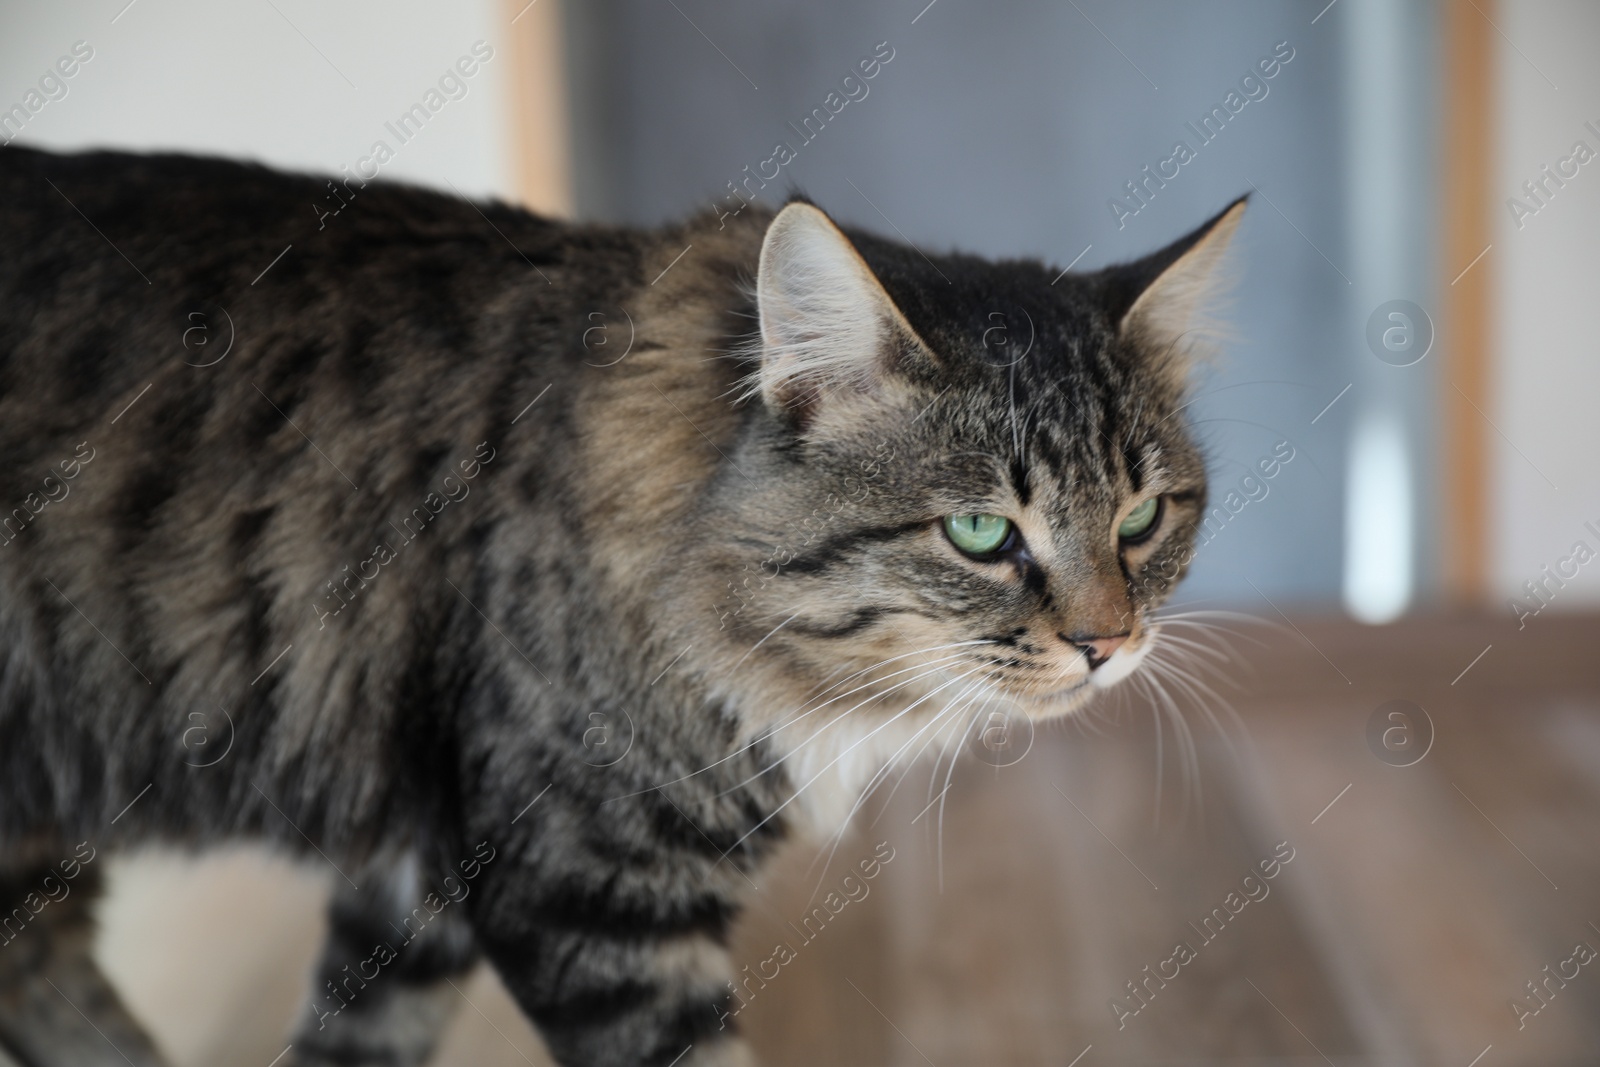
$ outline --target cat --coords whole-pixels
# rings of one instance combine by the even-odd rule
[[[457,999],[451,984],[485,956],[562,1064],[705,1066],[752,1062],[733,1024],[727,937],[750,876],[786,835],[834,832],[885,767],[1000,705],[1037,718],[1068,713],[1134,671],[1157,637],[1152,615],[1181,577],[1205,499],[1205,466],[1182,411],[1199,318],[1212,307],[1242,199],[1169,247],[1129,264],[1073,275],[1033,262],[936,255],[839,226],[809,200],[648,230],[568,223],[397,184],[286,175],[255,165],[172,155],[54,154],[13,146],[0,152],[0,906],[0,1064],[160,1064],[161,1058],[87,954],[103,853],[147,842],[199,848],[248,838],[328,867],[336,888],[329,938],[286,1064],[420,1064]]]

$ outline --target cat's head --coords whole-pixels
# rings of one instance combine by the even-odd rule
[[[1037,716],[1064,712],[1132,673],[1155,639],[1152,615],[1187,568],[1206,499],[1205,468],[1183,410],[1200,321],[1216,300],[1223,254],[1244,210],[1242,200],[1171,246],[1133,263],[1083,274],[1060,273],[1035,262],[993,262],[961,255],[928,258],[914,248],[840,230],[816,206],[791,202],[766,228],[755,289],[760,332],[747,353],[746,403],[760,405],[731,459],[737,472],[723,482],[718,510],[729,547],[714,609],[729,636],[816,683],[868,675],[913,694],[943,686],[935,705],[977,692],[1008,696]]]

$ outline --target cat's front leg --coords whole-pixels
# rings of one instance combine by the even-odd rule
[[[512,938],[490,950],[502,978],[539,1030],[553,1056],[563,1065],[604,1067],[730,1067],[756,1063],[733,1024],[727,992],[731,971],[725,950],[712,939],[698,935],[662,937],[604,932],[548,929],[530,938]]]
[[[655,790],[595,805],[552,790],[485,866],[470,903],[478,942],[560,1063],[588,1067],[720,1067],[756,1062],[734,1028],[727,935],[749,883],[754,854],[742,843],[725,856],[738,833],[691,822],[681,806]]]
[[[373,862],[357,875],[361,887],[339,885],[331,905],[328,938],[313,981],[307,1009],[281,1067],[414,1067],[427,1061],[463,996],[458,990],[479,958],[464,910],[447,895],[464,893],[464,882],[450,874],[439,876],[410,855]]]

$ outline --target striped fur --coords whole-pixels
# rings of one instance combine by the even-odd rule
[[[105,850],[155,840],[200,847],[247,837],[336,866],[346,885],[296,1048],[304,1063],[421,1063],[449,1006],[442,989],[484,953],[563,1063],[687,1065],[743,1062],[728,1010],[726,939],[749,875],[789,830],[840,817],[858,787],[916,730],[952,728],[982,697],[1053,715],[1077,706],[1088,667],[1068,636],[1122,626],[1140,643],[1171,581],[1147,579],[1188,542],[1204,502],[1203,468],[1181,414],[1181,356],[1123,320],[1155,279],[1208,268],[1237,211],[1140,264],[1059,280],[1041,264],[921,254],[863,234],[837,235],[866,265],[851,282],[883,325],[848,387],[824,374],[800,406],[740,394],[768,352],[748,341],[761,312],[752,293],[770,212],[644,232],[565,224],[391,184],[344,185],[352,209],[314,228],[325,181],[213,160],[108,154],[58,156],[13,147],[0,154],[0,455],[0,755],[0,884],[14,888],[69,843]],[[977,509],[1015,516],[1032,551],[1004,566],[965,560],[939,534],[940,515]],[[1119,556],[1109,531],[1137,492],[1167,492],[1165,531],[1150,547]],[[0,989],[0,1046],[31,1067],[84,1060],[35,1044]],[[33,930],[0,947],[0,974],[25,951]],[[404,942],[373,962],[386,925]]]

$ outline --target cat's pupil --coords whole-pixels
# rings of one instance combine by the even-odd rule
[[[983,555],[992,553],[1002,548],[1011,535],[1012,521],[1001,516],[990,514],[965,514],[945,517],[944,523],[947,534],[957,548],[971,555]]]
[[[1159,511],[1159,498],[1151,498],[1136,506],[1121,523],[1118,528],[1119,537],[1126,539],[1136,538],[1146,533],[1153,527]]]

